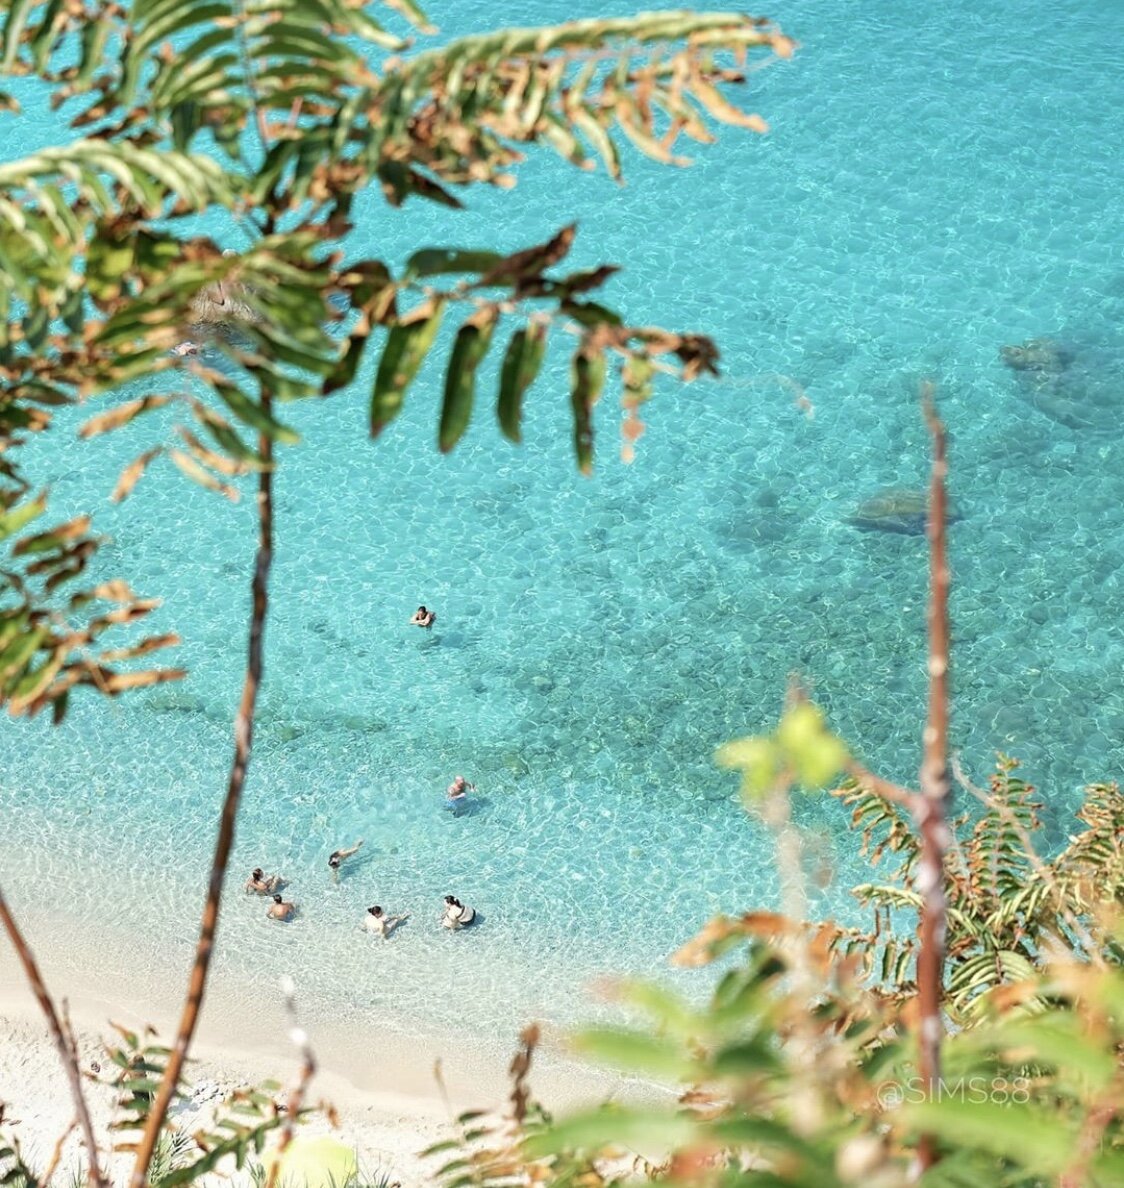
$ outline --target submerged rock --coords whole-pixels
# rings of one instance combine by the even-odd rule
[[[206,716],[208,712],[206,704],[201,697],[180,689],[165,689],[146,698],[144,704],[149,711],[159,713],[177,713]]]
[[[1116,428],[1121,410],[1098,400],[1100,393],[1091,390],[1087,384],[1058,376],[1039,375],[1035,382],[1021,384],[1020,396],[1037,411],[1054,421],[1071,429],[1106,432]]]
[[[191,321],[196,325],[215,326],[227,326],[239,324],[258,324],[263,320],[251,303],[251,289],[237,281],[226,279],[205,286],[195,295],[190,304]],[[228,251],[224,255],[234,254]]]
[[[1007,366],[1015,370],[1046,375],[1056,375],[1065,371],[1074,360],[1073,352],[1057,341],[1047,337],[1028,340],[1021,344],[1002,346],[1000,350],[1000,357]]]
[[[850,525],[864,531],[878,531],[901,534],[916,535],[925,534],[927,523],[927,491],[910,488],[888,488],[865,500],[847,520]],[[950,501],[948,520],[953,522],[961,518]]]
[[[1080,354],[1052,339],[1042,338],[1030,340],[1017,346],[1002,346],[1000,353],[1003,362],[1013,370],[1019,396],[1039,413],[1070,429],[1106,433],[1118,433],[1124,412],[1124,375],[1119,348],[1084,349]]]

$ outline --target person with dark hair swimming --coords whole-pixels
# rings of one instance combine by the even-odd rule
[[[432,626],[436,619],[436,614],[422,605],[417,610],[410,620],[410,624],[419,626],[424,628],[428,628]]]
[[[476,913],[474,909],[463,904],[455,897],[447,895],[444,900],[444,910],[441,922],[442,926],[451,930],[458,930],[469,926],[476,920]]]
[[[284,922],[290,922],[296,910],[296,904],[284,901],[280,894],[274,894],[272,903],[267,909],[267,917]]]
[[[363,839],[359,839],[354,846],[348,849],[341,849],[333,851],[329,857],[328,861],[328,865],[332,873],[333,881],[338,883],[339,879],[339,871],[343,861],[356,853],[364,844]]]
[[[255,893],[260,895],[271,894],[285,884],[281,875],[274,874],[266,876],[261,868],[255,868],[244,885],[245,893]]]
[[[380,905],[376,905],[368,908],[361,927],[366,931],[380,936],[385,940],[403,922],[409,918],[408,914],[396,916],[388,916]]]

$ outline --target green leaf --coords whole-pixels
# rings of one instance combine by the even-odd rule
[[[721,1077],[743,1078],[757,1076],[764,1072],[774,1072],[778,1067],[778,1058],[769,1037],[758,1037],[753,1039],[734,1044],[720,1050],[714,1055],[710,1066],[714,1076]]]
[[[213,386],[216,393],[235,417],[271,439],[283,444],[297,444],[301,438],[295,431],[279,422],[258,403],[232,384],[216,382]]]
[[[564,300],[561,307],[563,312],[582,325],[589,327],[605,324],[617,326],[622,325],[622,319],[617,313],[598,303],[590,301],[580,302]]]
[[[963,1095],[903,1107],[899,1115],[918,1131],[935,1133],[958,1148],[976,1147],[1037,1173],[1051,1178],[1061,1173],[1073,1158],[1076,1135],[1073,1125],[1056,1114],[1028,1104],[970,1099],[970,1089]]]
[[[497,410],[501,430],[507,438],[517,444],[522,442],[521,427],[523,398],[539,372],[545,354],[548,324],[534,321],[526,328],[520,328],[512,336],[502,364]]]
[[[573,439],[577,463],[581,473],[588,476],[592,473],[594,435],[592,423],[592,410],[601,393],[605,379],[606,365],[603,349],[585,344],[575,354],[572,361],[571,378],[571,399],[574,427]]]
[[[698,1129],[696,1122],[686,1114],[654,1110],[647,1111],[611,1108],[604,1108],[572,1116],[553,1125],[543,1134],[529,1137],[524,1150],[533,1158],[570,1151],[598,1151],[607,1149],[624,1148],[648,1154],[667,1151],[687,1145],[696,1136]]]
[[[4,27],[2,68],[5,74],[10,74],[17,59],[23,33],[28,19],[38,0],[11,0],[7,6],[8,14]]]
[[[688,1079],[696,1070],[694,1065],[677,1045],[651,1035],[617,1028],[600,1027],[584,1029],[576,1038],[575,1043],[578,1050],[591,1057],[626,1072],[643,1073],[675,1081]]]
[[[847,749],[841,741],[828,731],[822,711],[810,702],[801,702],[787,710],[777,730],[777,739],[788,761],[802,784],[811,788],[823,787],[845,767],[848,757]]]
[[[492,268],[504,258],[498,253],[490,251],[456,249],[428,248],[414,253],[407,262],[405,273],[406,279],[467,272],[482,273]]]
[[[19,675],[32,658],[42,642],[48,638],[50,632],[45,628],[37,627],[17,636],[0,654],[0,693],[4,692],[12,678]]]
[[[328,395],[349,385],[354,379],[370,335],[366,333],[358,333],[349,336],[342,354],[335,366],[323,380],[323,394]]]
[[[33,520],[44,513],[46,509],[46,496],[39,496],[38,498],[24,502],[12,510],[0,515],[0,540],[4,540],[20,530]]]
[[[1021,1020],[1000,1026],[988,1037],[1006,1049],[1027,1050],[1032,1060],[1049,1064],[1056,1068],[1061,1079],[1067,1081],[1081,1079],[1083,1092],[1098,1093],[1109,1085],[1117,1068],[1112,1051],[1089,1039],[1084,1023],[1075,1016],[1058,1012],[1032,1020]]]
[[[439,448],[442,453],[448,453],[462,437],[470,420],[474,398],[476,370],[488,350],[498,317],[498,308],[488,307],[473,316],[458,331],[447,369],[439,431]]]
[[[776,784],[782,770],[782,754],[773,739],[763,736],[751,736],[725,744],[717,749],[716,761],[720,767],[739,769],[742,773],[742,793],[748,798],[757,798],[770,791]]]
[[[415,377],[436,336],[444,310],[444,300],[434,299],[419,307],[406,319],[392,327],[378,367],[370,408],[370,431],[372,437],[377,437],[382,431],[400,412],[407,388]]]
[[[705,1127],[705,1134],[724,1147],[772,1148],[792,1153],[805,1158],[817,1159],[817,1152],[808,1140],[794,1133],[782,1123],[763,1117],[736,1117],[732,1118],[721,1118]],[[834,1177],[826,1182],[834,1182]]]
[[[696,1036],[701,1029],[700,1018],[679,995],[664,986],[652,981],[634,979],[626,981],[617,988],[615,994],[622,1002],[641,1009],[653,1017],[661,1031],[666,1029],[684,1038]]]

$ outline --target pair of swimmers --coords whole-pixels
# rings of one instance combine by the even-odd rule
[[[278,890],[286,884],[282,876],[276,874],[266,875],[261,868],[255,868],[243,886],[247,894],[269,895],[272,901],[267,909],[267,918],[288,922],[296,912],[296,903],[286,901]]]
[[[458,930],[469,926],[476,921],[476,911],[451,895],[446,895],[440,925],[449,930]],[[368,908],[362,926],[363,930],[380,936],[385,939],[389,937],[396,927],[409,918],[408,914],[397,916],[388,916],[381,906],[377,905]]]
[[[284,878],[277,874],[266,875],[261,867],[254,869],[243,887],[247,893],[271,896],[272,902],[267,909],[267,918],[289,922],[296,912],[296,904],[285,900],[278,892],[285,884]],[[333,851],[329,857],[328,864],[334,882],[339,883],[339,871],[343,861],[357,853],[364,843],[362,838],[352,847]]]

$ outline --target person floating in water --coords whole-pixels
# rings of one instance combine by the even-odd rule
[[[444,911],[441,921],[442,926],[451,930],[458,930],[469,926],[476,920],[476,913],[474,909],[466,906],[453,896],[447,895],[444,900]]]
[[[267,909],[267,917],[273,919],[285,922],[290,922],[296,910],[296,904],[284,901],[280,894],[274,894],[272,903]]]
[[[463,775],[456,775],[448,787],[446,807],[455,814],[459,814],[467,802],[467,792],[476,790],[476,786],[467,782]]]
[[[356,853],[364,844],[363,839],[359,839],[354,846],[348,849],[340,849],[332,852],[328,860],[328,865],[332,872],[333,881],[338,883],[339,879],[339,871],[343,861]]]
[[[409,918],[408,914],[393,916],[387,915],[381,906],[376,905],[368,908],[361,927],[366,931],[378,935],[385,939],[402,923]]]
[[[271,894],[284,885],[284,880],[281,875],[273,874],[266,876],[261,868],[255,868],[244,886],[246,893],[255,893],[260,895]]]
[[[417,610],[410,621],[410,625],[417,625],[424,628],[428,628],[432,626],[436,619],[436,614],[422,605]]]
[[[172,354],[179,356],[193,356],[199,354],[199,348],[197,344],[189,340],[185,340],[172,348]]]

